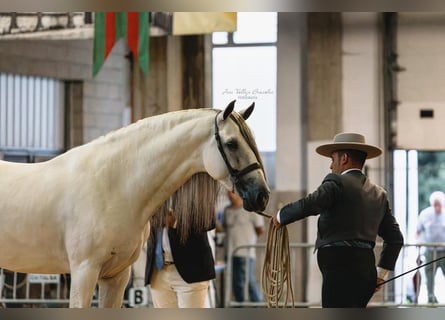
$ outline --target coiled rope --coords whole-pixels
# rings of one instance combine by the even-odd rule
[[[268,303],[268,308],[277,308],[281,305],[286,308],[290,300],[292,307],[295,307],[292,283],[290,259],[289,241],[288,232],[286,226],[276,227],[273,222],[271,216],[262,212],[257,212],[257,213],[270,219],[266,245],[266,249],[262,272],[262,280],[261,282],[262,290]]]

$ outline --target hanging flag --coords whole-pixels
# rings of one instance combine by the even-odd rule
[[[145,75],[149,74],[148,73],[149,65],[149,12],[128,12],[127,15],[128,22],[127,33],[127,39],[128,45],[131,51],[138,62]]]
[[[126,36],[128,45],[135,58],[139,63],[144,73],[148,75],[149,57],[149,12],[98,12],[95,13],[94,34],[93,69],[93,76],[96,76],[117,41],[121,38]]]
[[[93,76],[96,76],[112,49],[116,41],[117,40],[125,35],[126,31],[126,22],[124,13],[108,12],[95,12],[94,35],[93,67]]]

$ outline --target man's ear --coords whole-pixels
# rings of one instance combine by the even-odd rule
[[[341,164],[344,164],[351,160],[351,159],[348,153],[343,153],[341,154],[341,158],[340,160]]]

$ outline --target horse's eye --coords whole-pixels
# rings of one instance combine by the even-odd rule
[[[229,140],[226,144],[227,148],[231,151],[234,151],[238,149],[238,145],[237,141],[233,140]]]

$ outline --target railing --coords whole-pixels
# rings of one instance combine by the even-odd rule
[[[94,18],[94,12],[0,12],[0,38],[11,39],[20,38],[20,36],[34,37],[39,39],[38,33],[56,33],[63,30],[68,31],[83,30],[86,32],[74,33],[66,33],[62,38],[74,39],[79,38],[90,38],[93,36]],[[151,12],[150,25],[150,36],[164,36],[172,33],[173,17],[173,12]],[[56,36],[50,37],[47,34],[47,38],[51,38],[56,39]]]
[[[60,275],[56,274],[26,274],[9,271],[4,269],[0,269],[0,308],[32,308],[36,307],[43,308],[67,308],[69,305],[69,290],[70,276],[67,274]],[[97,307],[98,303],[97,296],[98,291],[96,287],[91,307]],[[127,290],[124,301],[124,306],[128,306],[127,294]]]
[[[425,250],[431,250],[434,259],[445,256],[445,243],[419,243],[404,245],[399,256],[395,271],[389,273],[387,280],[407,272],[408,273],[388,283],[377,293],[373,297],[368,305],[370,307],[445,307],[445,292],[441,293],[445,283],[445,277],[436,271],[434,287],[438,302],[428,302],[425,282],[424,267],[408,272],[418,266],[418,257],[422,257],[422,263],[426,263],[424,256]],[[292,277],[291,282],[293,290],[295,307],[321,307],[321,275],[318,269],[314,252],[314,245],[306,243],[290,243],[291,273]],[[239,250],[247,248],[255,248],[257,264],[257,282],[261,287],[261,274],[265,253],[265,244],[259,244],[252,246],[242,246],[235,248],[229,256],[224,274],[224,307],[267,307],[267,302],[265,298],[259,302],[244,301],[240,302],[235,301],[232,294],[232,258]],[[375,252],[377,261],[383,244],[380,243],[376,245]],[[246,282],[245,295],[248,299]],[[291,307],[293,303],[287,303],[287,307]],[[437,270],[438,262],[433,264]]]
[[[0,308],[27,307],[67,307],[69,303],[69,275],[36,275],[16,273],[0,269]],[[429,302],[426,292],[425,277],[425,268],[421,267],[386,284],[370,301],[368,307],[445,307],[445,277],[437,272],[435,279],[437,302]],[[291,280],[294,296],[294,307],[300,307],[317,308],[321,307],[321,276],[316,263],[316,256],[313,244],[303,243],[290,243]],[[246,301],[240,302],[234,301],[232,294],[232,259],[236,252],[244,248],[255,248],[257,265],[256,272],[258,283],[261,287],[261,276],[262,266],[265,256],[265,243],[251,246],[240,246],[233,250],[219,279],[224,290],[219,294],[222,301],[219,306],[228,307],[267,307],[267,301],[253,302]],[[388,279],[400,275],[413,269],[418,266],[418,257],[422,257],[423,261],[419,264],[426,263],[424,253],[429,249],[433,254],[433,259],[445,256],[445,243],[417,243],[419,244],[405,244],[400,254],[395,271],[389,274]],[[381,243],[375,247],[376,259],[378,259]],[[93,306],[97,306],[97,293],[93,299]],[[124,305],[128,304],[126,293]],[[287,307],[292,307],[292,303],[287,303]],[[132,287],[128,285],[127,292]]]
[[[410,307],[445,307],[445,293],[443,289],[445,285],[445,270],[438,271],[440,262],[445,268],[445,258],[429,265],[433,268],[434,275],[432,286],[438,301],[429,301],[427,291],[425,271],[427,263],[431,260],[439,259],[445,256],[445,243],[418,243],[416,244],[405,244],[400,254],[395,272],[391,274],[388,278],[396,277],[392,283],[384,286],[381,299],[370,304],[371,306]],[[429,252],[431,256],[428,261],[425,256]]]
[[[91,26],[93,22],[93,16],[91,12],[0,12],[0,35],[10,35],[22,33],[28,33],[53,30],[62,29],[70,29],[87,26]]]
[[[294,299],[293,305],[296,307],[303,307],[320,306],[320,301],[307,301],[307,299],[295,299],[296,297],[301,296],[301,291],[306,286],[301,281],[302,276],[307,274],[308,272],[306,264],[300,263],[310,258],[308,255],[312,255],[314,248],[314,244],[302,243],[289,243],[291,267],[291,284],[293,289]],[[267,302],[263,295],[263,301],[257,302],[246,301],[240,302],[234,300],[232,294],[232,275],[233,271],[232,266],[232,259],[240,250],[245,249],[254,248],[256,253],[256,270],[257,276],[256,276],[258,284],[261,289],[261,278],[262,264],[265,258],[265,244],[256,244],[256,245],[236,247],[228,257],[227,265],[224,275],[225,286],[224,299],[224,307],[267,307]],[[247,287],[248,283],[246,281],[245,286],[245,296],[248,300],[248,291]],[[249,268],[246,268],[246,279],[249,279]],[[288,302],[287,306],[291,306],[293,304]]]
[[[1,293],[0,302],[2,307],[32,307],[36,306],[43,307],[48,307],[52,306],[59,307],[63,307],[68,305],[68,299],[67,286],[68,284],[66,275],[40,275],[26,274],[0,269],[0,287]]]

